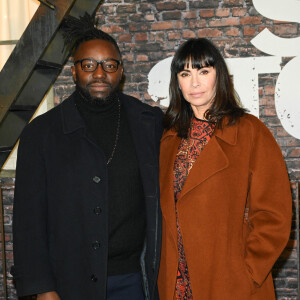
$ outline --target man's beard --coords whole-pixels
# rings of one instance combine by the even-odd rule
[[[113,97],[118,89],[119,85],[113,89],[111,91],[107,96],[103,98],[101,97],[94,97],[92,96],[87,88],[80,87],[77,83],[76,86],[76,90],[82,97],[85,101],[91,104],[102,105],[104,104],[112,98],[115,98]]]

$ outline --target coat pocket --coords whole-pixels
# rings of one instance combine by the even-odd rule
[[[250,290],[250,295],[255,294],[256,290],[257,292],[257,286],[256,288],[255,283],[250,276],[246,263],[244,261],[243,266],[246,279],[247,278]]]

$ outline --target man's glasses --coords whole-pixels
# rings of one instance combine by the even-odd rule
[[[111,73],[117,72],[119,65],[121,65],[121,61],[119,61],[115,59],[110,59],[99,61],[90,58],[86,59],[83,59],[75,61],[74,64],[75,66],[78,62],[79,63],[81,64],[81,69],[85,72],[93,72],[97,69],[99,64],[101,64],[102,69],[106,72]]]

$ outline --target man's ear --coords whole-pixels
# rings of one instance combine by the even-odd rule
[[[123,65],[121,65],[121,77],[122,79],[123,75],[124,70]]]
[[[75,83],[76,83],[77,78],[76,75],[76,71],[75,66],[71,66],[72,76]]]

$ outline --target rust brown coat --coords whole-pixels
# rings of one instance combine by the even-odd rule
[[[246,113],[236,125],[217,130],[196,161],[185,183],[177,204],[179,223],[181,228],[193,295],[193,300],[271,300],[275,299],[271,270],[273,265],[283,250],[289,238],[291,219],[291,197],[289,181],[281,151],[269,130],[256,118]],[[174,294],[178,263],[176,222],[173,186],[173,167],[180,140],[174,131],[166,131],[162,137],[160,155],[160,171],[161,203],[163,218],[162,249],[158,285],[161,300],[173,300]],[[244,218],[245,206],[249,207],[248,218]]]

